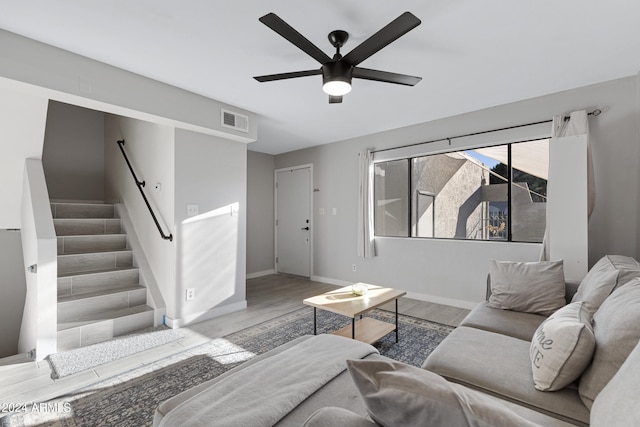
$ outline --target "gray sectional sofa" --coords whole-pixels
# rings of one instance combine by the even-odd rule
[[[554,426],[591,425],[600,427],[640,425],[640,410],[637,404],[640,386],[640,264],[631,257],[606,256],[595,265],[580,284],[564,284],[561,263],[492,263],[487,301],[476,307],[424,362],[422,369],[401,364],[378,354],[375,348],[340,337],[303,337],[262,355],[212,380],[165,401],[156,410],[154,425],[202,425],[355,426]],[[342,365],[336,376],[307,354],[321,354],[320,360]],[[321,385],[310,389],[304,384],[323,375],[328,376]],[[340,348],[334,352],[326,352],[329,347]]]

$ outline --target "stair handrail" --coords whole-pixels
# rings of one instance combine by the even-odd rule
[[[145,181],[140,181],[137,176],[128,158],[124,149],[125,139],[116,141],[121,151],[130,171],[132,175],[136,185],[151,215],[162,238],[166,240],[172,241],[173,239],[172,232],[168,235],[165,234],[142,188],[145,186]]]

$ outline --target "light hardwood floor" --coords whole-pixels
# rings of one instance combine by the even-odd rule
[[[303,299],[338,288],[332,285],[311,281],[307,279],[282,275],[271,275],[247,280],[247,308],[242,310],[182,328],[185,335],[181,340],[163,345],[102,366],[57,380],[50,379],[51,372],[47,361],[20,363],[11,363],[0,367],[0,403],[41,402],[64,394],[96,382],[153,362],[204,343],[214,338],[218,338],[301,308]],[[398,312],[428,320],[455,326],[466,316],[468,310],[405,298],[400,298]],[[394,307],[391,303],[382,307],[393,311]]]

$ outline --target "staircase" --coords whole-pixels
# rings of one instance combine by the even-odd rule
[[[58,293],[57,312],[58,319],[57,346],[59,352],[101,342],[133,331],[154,325],[154,310],[147,305],[147,289],[140,285],[139,271],[134,262],[134,258],[113,205],[108,204],[55,202],[50,204],[57,237],[58,261],[57,289]]]

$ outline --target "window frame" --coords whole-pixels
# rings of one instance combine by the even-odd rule
[[[374,238],[424,239],[433,240],[467,241],[482,242],[487,242],[537,244],[541,244],[542,241],[538,242],[514,240],[512,231],[513,229],[512,202],[513,170],[512,145],[517,144],[545,140],[551,141],[551,136],[546,137],[524,138],[522,140],[518,139],[507,142],[499,142],[492,144],[487,144],[477,145],[470,147],[447,150],[434,150],[434,152],[401,157],[393,159],[382,159],[377,161],[373,160],[373,166],[380,163],[386,163],[394,161],[404,160],[408,162],[407,178],[408,188],[408,213],[407,224],[408,236],[394,236],[378,235],[374,226]],[[430,237],[414,236],[413,232],[412,215],[415,208],[413,198],[413,160],[417,158],[453,153],[492,147],[501,147],[503,146],[507,147],[507,211],[510,215],[507,224],[507,238],[503,240],[493,239],[477,239],[453,237]],[[372,195],[375,203],[375,179],[371,186]],[[374,208],[374,224],[376,224],[376,217],[378,214],[378,210]],[[435,206],[435,197],[433,203]]]

